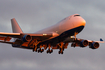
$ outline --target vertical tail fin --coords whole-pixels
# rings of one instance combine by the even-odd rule
[[[12,20],[11,18],[12,29],[13,33],[23,33],[23,32],[15,19],[14,17]]]

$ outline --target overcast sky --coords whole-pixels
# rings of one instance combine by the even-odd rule
[[[73,14],[80,14],[86,21],[87,22],[85,27],[83,31],[76,37],[80,38],[94,40],[99,40],[100,38],[104,38],[102,39],[105,40],[105,1],[103,0],[0,0],[0,32],[12,32],[11,24],[10,19],[15,18],[21,27],[24,32],[29,33],[35,32],[39,30],[55,24],[64,18]],[[67,50],[65,50],[63,55],[59,55],[58,52],[58,50],[54,50],[54,52],[50,55],[45,52],[41,54],[34,52],[32,52],[32,50],[21,49],[17,48],[13,48],[11,45],[5,44],[0,43],[0,70],[105,70],[105,44],[100,44],[100,48],[99,48],[95,50],[89,49],[88,47],[84,48],[73,48],[69,45]]]

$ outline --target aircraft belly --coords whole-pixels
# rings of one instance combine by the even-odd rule
[[[55,45],[60,42],[65,40],[65,38],[72,36],[76,33],[74,32],[79,32],[77,33],[81,32],[84,27],[85,26],[81,26],[74,28],[66,31],[61,34],[61,35],[49,40],[47,40],[41,43],[41,44],[45,44],[46,42],[46,44],[51,43],[53,45]]]
[[[76,31],[78,33],[82,31],[84,27],[85,26],[80,26],[75,28],[74,28],[66,31],[61,34],[60,37],[64,37],[73,36],[75,33]]]

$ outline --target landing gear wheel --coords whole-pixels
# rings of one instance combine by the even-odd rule
[[[54,52],[52,51],[54,50],[50,50],[50,53]]]
[[[58,54],[60,54],[60,51],[58,51]]]
[[[63,54],[63,51],[60,53]]]
[[[64,53],[63,50],[61,50],[57,52],[59,53],[57,54],[63,54]]]
[[[38,50],[37,52],[39,53],[41,51]]]
[[[41,52],[41,48],[40,50],[39,48],[38,53]]]
[[[47,49],[46,53],[48,54],[49,53]]]
[[[34,48],[32,51],[34,52]]]
[[[41,52],[44,52],[44,49],[41,49]]]
[[[50,54],[54,51],[49,49],[45,52]]]
[[[75,47],[76,45],[77,44],[73,43],[72,42],[71,47]]]
[[[48,49],[47,52],[48,54],[50,51],[50,49]]]
[[[37,48],[35,49],[34,47],[33,52],[37,52]]]
[[[64,52],[64,48],[63,46],[63,50]]]

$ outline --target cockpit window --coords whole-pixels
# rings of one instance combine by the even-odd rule
[[[74,15],[74,17],[77,16],[81,16],[79,15]]]

